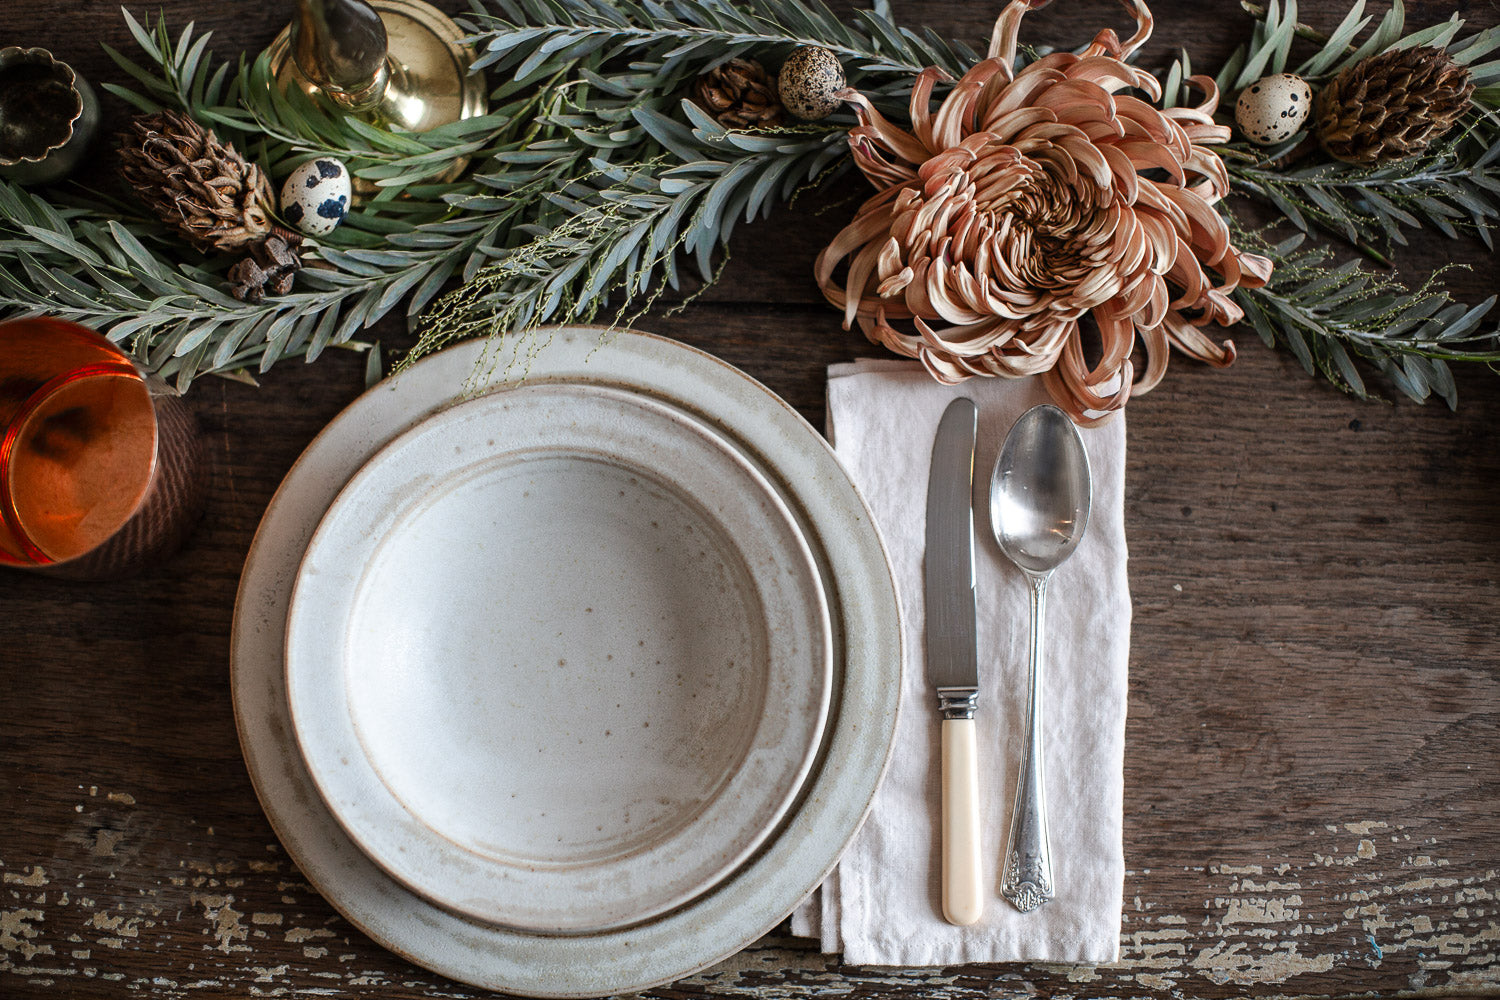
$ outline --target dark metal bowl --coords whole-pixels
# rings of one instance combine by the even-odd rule
[[[0,176],[21,184],[40,184],[57,180],[69,173],[80,159],[98,124],[98,103],[91,87],[66,64],[57,60],[44,48],[0,47]]]

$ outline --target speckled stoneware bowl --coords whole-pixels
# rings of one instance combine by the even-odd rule
[[[0,177],[23,185],[51,183],[68,175],[79,163],[97,129],[99,118],[98,100],[89,84],[66,64],[58,61],[44,48],[0,47]]]
[[[299,459],[273,497],[248,555],[237,598],[231,648],[231,680],[238,731],[248,770],[267,815],[290,859],[343,916],[379,943],[425,968],[485,989],[558,999],[640,991],[690,974],[739,951],[772,930],[830,872],[866,815],[891,750],[901,672],[900,611],[887,559],[867,508],[828,444],[795,411],[745,374],[704,353],[656,336],[571,327],[539,331],[525,346],[539,348],[513,366],[529,380],[619,387],[668,405],[707,428],[761,472],[791,510],[816,562],[833,629],[833,700],[819,753],[799,799],[755,855],[716,887],[673,911],[634,925],[596,933],[555,936],[517,931],[461,917],[411,891],[383,871],[353,842],[324,805],[293,738],[282,655],[291,590],[307,543],[337,493],[386,443],[463,397],[507,385],[511,368],[480,341],[439,352],[369,391],[330,423]]]
[[[681,905],[713,887],[760,846],[795,800],[819,747],[831,691],[828,612],[811,554],[783,502],[755,469],[694,421],[653,400],[613,388],[543,383],[523,385],[460,404],[422,423],[375,456],[334,502],[305,553],[287,629],[287,684],[296,734],[323,797],[353,839],[390,874],[439,905],[494,924],[547,933],[589,932],[639,922]]]

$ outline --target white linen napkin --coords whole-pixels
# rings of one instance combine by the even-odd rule
[[[975,379],[956,387],[939,386],[916,363],[884,360],[831,366],[828,385],[828,432],[836,451],[867,500],[888,548],[905,623],[905,664],[893,759],[864,826],[829,878],[793,916],[792,933],[820,938],[823,952],[842,952],[847,964],[913,966],[1018,961],[1101,963],[1118,959],[1124,866],[1122,843],[1123,760],[1130,616],[1123,514],[1125,435],[1123,414],[1082,433],[1093,470],[1093,507],[1085,538],[1051,579],[1047,608],[1044,686],[1046,787],[1056,897],[1031,914],[1021,914],[998,894],[999,860],[1005,847],[1021,749],[1029,642],[1029,589],[1024,577],[1000,552],[990,533],[987,498],[990,473],[1008,429],[1026,408],[1048,400],[1039,380]],[[976,719],[979,753],[981,834],[987,908],[978,924],[961,928],[945,923],[940,907],[939,720],[936,695],[925,677],[923,582],[925,509],[931,447],[943,409],[956,396],[972,397],[978,407],[975,506],[977,622],[981,689]]]

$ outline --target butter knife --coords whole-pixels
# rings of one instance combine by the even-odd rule
[[[977,645],[975,617],[972,491],[977,409],[971,399],[959,398],[950,402],[941,419],[932,451],[926,514],[926,545],[924,567],[927,677],[937,692],[941,714],[942,864],[942,904],[945,920],[960,927],[977,922],[983,910],[978,812],[977,744],[973,717],[978,693]]]

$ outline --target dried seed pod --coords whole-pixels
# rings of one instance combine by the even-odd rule
[[[231,293],[239,300],[254,303],[260,303],[267,292],[277,295],[285,294],[291,290],[296,272],[303,265],[294,248],[302,242],[302,236],[278,226],[265,240],[252,246],[249,254],[230,269],[227,276],[231,284]]]
[[[785,110],[778,98],[776,83],[758,61],[736,57],[699,76],[694,88],[697,103],[706,110],[722,125],[732,128],[772,127],[782,124],[785,118]]]
[[[190,117],[170,110],[133,119],[121,146],[122,175],[155,214],[201,252],[238,250],[263,240],[271,231],[272,191],[259,167],[244,160],[231,144],[225,143]]]
[[[1448,131],[1468,107],[1474,86],[1467,68],[1453,62],[1442,48],[1414,47],[1389,51],[1366,58],[1339,73],[1320,93],[1316,111],[1317,134],[1324,149],[1337,160],[1362,165],[1377,165],[1420,153],[1432,142]]]

